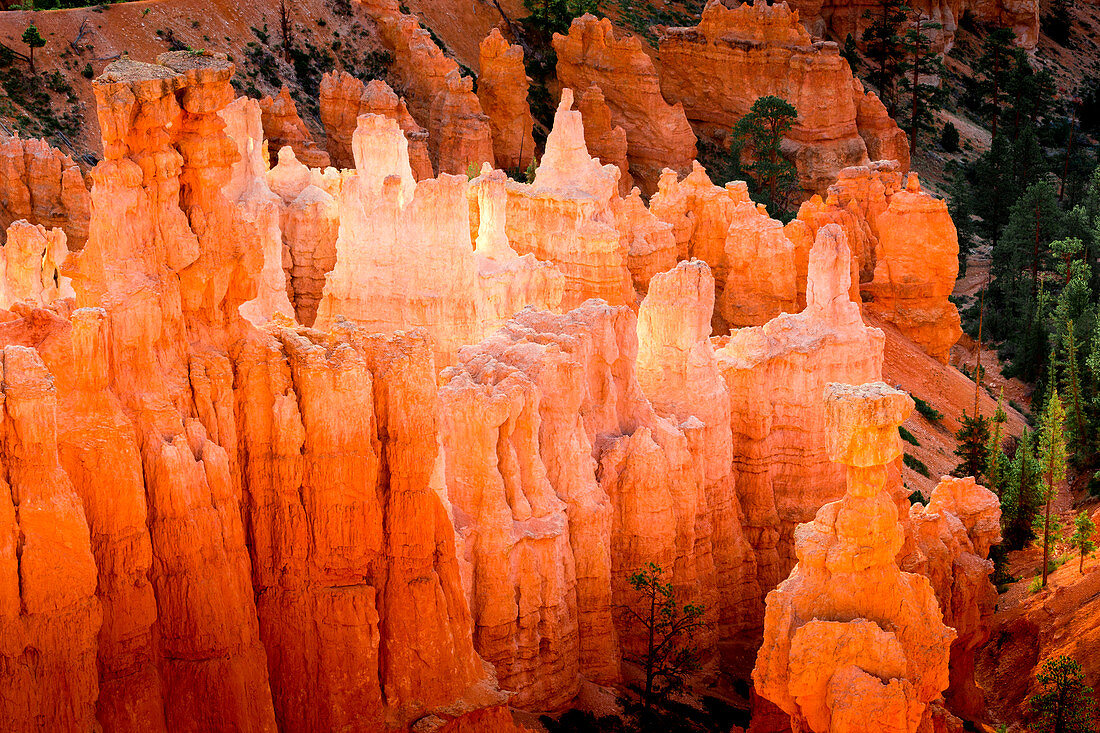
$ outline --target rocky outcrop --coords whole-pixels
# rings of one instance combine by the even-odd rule
[[[654,277],[639,310],[637,374],[640,386],[658,414],[676,422],[685,433],[704,489],[696,519],[697,553],[704,562],[709,545],[717,593],[710,600],[717,604],[719,643],[724,666],[738,674],[748,674],[760,635],[763,608],[754,552],[744,536],[744,518],[735,485],[730,395],[710,340],[710,319],[714,304],[714,282],[706,263],[692,259]]]
[[[572,91],[565,89],[556,114],[554,126],[547,140],[546,149],[531,185],[508,182],[507,239],[516,251],[552,263],[563,275],[566,283],[561,307],[573,308],[592,298],[600,298],[613,305],[634,304],[635,295],[628,263],[628,250],[618,226],[613,200],[617,195],[618,169],[590,158],[585,146],[581,114],[573,109]]]
[[[271,167],[276,164],[279,151],[285,146],[290,146],[298,159],[308,166],[323,169],[330,164],[329,154],[318,146],[308,128],[298,114],[295,104],[287,87],[283,86],[278,95],[261,99],[259,103],[262,114],[263,138],[267,140]]]
[[[698,258],[708,263],[714,272],[718,294],[714,320],[714,332],[724,333],[733,328],[763,324],[780,313],[798,311],[800,286],[805,280],[810,239],[806,236],[788,236],[799,224],[785,226],[769,217],[763,207],[753,203],[743,182],[732,182],[724,188],[713,185],[702,166],[695,162],[692,172],[681,180],[669,169],[662,174],[657,193],[651,201],[651,211],[661,220],[671,225],[678,244],[679,256]]]
[[[102,608],[96,595],[97,575],[84,508],[60,462],[57,439],[57,393],[50,372],[32,347],[9,345],[3,348],[2,432],[3,448],[0,464],[0,616],[0,714],[7,729],[15,731],[62,730],[90,730],[97,727],[96,712],[99,682],[96,660]]]
[[[0,249],[0,308],[10,308],[14,303],[28,301],[36,305],[45,305],[61,298],[76,297],[69,278],[61,274],[61,268],[69,253],[66,244],[66,234],[60,229],[55,228],[48,231],[40,225],[32,225],[21,219],[8,227],[6,244]]]
[[[60,228],[65,232],[68,248],[75,250],[82,248],[88,236],[89,216],[89,194],[81,171],[71,158],[42,140],[5,137],[0,140],[0,245],[4,244],[6,230],[14,221],[23,220],[48,228]]]
[[[797,216],[815,231],[828,223],[839,223],[847,231],[856,261],[853,265],[868,312],[897,326],[902,333],[938,360],[946,362],[950,350],[961,334],[960,320],[956,307],[948,298],[953,290],[958,267],[958,246],[957,233],[944,201],[922,191],[915,172],[908,175],[903,189],[901,176],[894,162],[885,161],[842,171],[824,200],[816,196],[802,205]]]
[[[696,28],[668,28],[660,39],[661,89],[665,98],[681,104],[688,118],[701,133],[724,142],[730,129],[760,96],[776,95],[795,107],[799,117],[783,142],[783,152],[795,163],[804,194],[823,193],[843,168],[869,162],[867,138],[872,139],[875,152],[895,155],[904,170],[908,168],[909,156],[903,133],[865,94],[834,43],[813,41],[786,4],[769,5],[761,1],[729,8],[719,0],[709,1]],[[861,118],[868,125],[865,133],[859,126]]]
[[[621,127],[626,131],[630,169],[637,184],[647,196],[654,192],[661,172],[665,167],[687,174],[696,155],[696,138],[679,103],[669,104],[662,95],[656,67],[638,39],[632,36],[616,38],[610,20],[587,14],[574,20],[567,35],[554,34],[553,44],[557,55],[557,77],[562,85],[582,95],[592,86],[599,86],[611,113],[612,125]]]
[[[323,174],[316,170],[307,168],[295,159],[292,149],[280,150],[279,164],[267,174],[268,185],[281,199],[281,226],[283,241],[283,265],[289,296],[294,307],[296,320],[303,325],[312,326],[316,318],[317,308],[322,296],[326,275],[334,268],[336,261],[336,242],[339,230],[338,201],[342,180],[340,176],[330,169]]]
[[[796,525],[811,519],[816,508],[844,494],[844,471],[828,462],[826,448],[826,409],[822,396],[825,385],[835,380],[870,381],[881,379],[884,337],[880,330],[864,326],[858,303],[849,300],[850,255],[843,230],[834,225],[820,230],[809,256],[806,309],[796,314],[782,314],[761,327],[737,329],[726,339],[718,339],[717,361],[730,393],[734,464],[737,475],[737,490],[744,513],[745,533],[756,554],[762,590],[767,592],[787,576],[794,564],[794,534]]]
[[[465,174],[471,169],[479,170],[483,163],[494,164],[493,136],[489,117],[483,113],[478,97],[473,91],[473,79],[462,76],[457,69],[447,75],[444,88],[435,96],[430,109],[429,128],[432,132],[428,140],[429,152],[438,173]]]
[[[223,190],[225,197],[239,209],[238,219],[245,236],[259,242],[263,256],[263,265],[256,282],[256,294],[253,299],[241,305],[239,313],[253,323],[259,325],[280,314],[288,318],[294,318],[294,310],[291,304],[283,265],[284,241],[281,225],[283,201],[270,188],[267,181],[267,162],[264,158],[263,131],[261,120],[261,105],[252,99],[240,97],[217,113],[226,122],[226,133],[235,145],[238,157],[231,170],[231,180]]]
[[[645,294],[653,277],[674,267],[677,261],[678,248],[672,226],[656,217],[645,205],[637,189],[623,199],[616,198],[612,200],[616,215],[617,225],[627,249],[627,263],[634,287],[638,292]]]
[[[477,93],[482,109],[489,119],[492,135],[494,156],[497,167],[506,170],[524,170],[535,157],[535,145],[533,135],[533,120],[527,99],[528,82],[524,65],[522,47],[508,43],[495,27],[480,45],[480,70],[477,80]]]
[[[352,138],[360,114],[376,114],[396,120],[408,140],[410,163],[417,181],[433,177],[434,173],[427,147],[428,133],[411,116],[404,101],[382,80],[373,80],[365,85],[358,79],[345,72],[335,71],[323,75],[320,90],[320,114],[326,133],[327,148],[333,164],[342,169],[353,168]]]
[[[598,86],[592,85],[585,90],[577,103],[577,109],[581,112],[586,146],[589,154],[604,164],[614,165],[620,169],[619,191],[622,196],[627,196],[633,187],[633,180],[629,171],[627,132],[621,127],[613,124],[610,109],[602,92]]]
[[[418,183],[413,180],[405,139],[395,121],[376,115],[361,116],[354,140],[356,172],[343,182],[338,205],[339,229],[336,265],[327,278],[316,319],[317,328],[329,329],[343,316],[376,333],[423,327],[432,335],[439,364],[451,364],[460,346],[475,343],[526,304],[556,309],[562,297],[562,277],[551,267],[531,256],[519,257],[502,238],[510,213],[505,210],[503,185],[499,180],[491,210],[489,198],[479,221],[494,255],[486,256],[479,237],[478,252],[472,249],[467,177],[446,175]],[[503,301],[488,296],[503,291],[510,296]]]
[[[886,490],[888,464],[902,454],[897,429],[914,407],[910,397],[879,382],[856,387],[831,383],[825,390],[829,458],[846,467],[846,492],[842,499],[823,505],[812,522],[799,527],[795,540],[799,563],[789,578],[768,596],[763,644],[753,674],[756,691],[792,717],[792,729],[835,733],[880,730],[915,732],[931,718],[929,706],[948,685],[948,648],[956,633],[945,625],[931,585],[926,577],[901,571],[895,558],[904,540],[894,499]]]
[[[990,637],[997,598],[996,589],[990,580],[994,565],[988,558],[990,548],[1000,542],[1000,504],[996,495],[969,478],[944,477],[933,490],[928,505],[913,504],[903,522],[906,542],[899,554],[899,565],[905,571],[928,577],[939,602],[945,623],[957,632],[951,646],[949,686],[943,695],[952,711],[974,719],[985,715],[986,707],[983,691],[974,682],[976,653]]]
[[[958,25],[965,12],[970,12],[977,22],[1014,30],[1019,45],[1026,49],[1034,49],[1038,41],[1040,4],[1035,0],[918,0],[909,6],[920,13],[924,18],[942,27],[930,29],[929,34],[934,52],[948,52],[953,47]],[[841,41],[849,34],[858,41],[870,22],[864,15],[882,6],[865,0],[789,0],[791,6],[799,11],[803,22],[811,33],[818,37],[830,36]]]
[[[274,205],[292,187],[290,171],[263,178],[258,107],[241,102],[223,117],[230,66],[223,57],[182,53],[155,65],[119,60],[95,84],[106,158],[93,171],[90,241],[70,267],[79,306],[74,313],[64,302],[39,311],[19,303],[0,314],[3,372],[4,497],[8,497],[6,545],[0,541],[0,647],[4,721],[13,730],[173,731],[367,729],[514,730],[492,673],[473,650],[469,611],[462,589],[438,439],[436,370],[427,334],[370,335],[344,322],[329,333],[270,325],[258,331],[236,313],[255,293],[265,262],[248,225],[249,192]],[[501,181],[495,209],[505,208]]]

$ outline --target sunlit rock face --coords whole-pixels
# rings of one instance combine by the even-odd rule
[[[57,228],[47,231],[42,225],[33,225],[24,220],[18,220],[8,227],[5,245],[0,250],[0,308],[10,308],[14,303],[29,302],[34,305],[45,305],[63,298],[76,297],[69,278],[61,274],[60,268],[68,256],[65,232]]]
[[[1011,28],[1016,34],[1017,44],[1026,49],[1034,49],[1038,42],[1040,5],[1036,0],[1021,0],[1014,2],[999,0],[918,0],[909,6],[919,13],[930,24],[935,23],[941,27],[930,27],[927,32],[934,52],[949,52],[953,46],[959,23],[966,12],[972,13],[975,21],[999,27]],[[862,0],[787,0],[791,6],[799,11],[802,21],[815,37],[827,36],[842,40],[849,34],[858,41],[871,21],[866,14],[882,6]]]
[[[985,694],[974,682],[975,658],[978,650],[990,637],[997,596],[996,588],[989,579],[994,565],[988,558],[990,548],[1000,542],[1000,503],[996,495],[970,478],[944,477],[934,489],[927,505],[913,504],[907,517],[901,517],[907,538],[898,558],[901,569],[928,577],[939,601],[945,623],[956,631],[957,635],[951,646],[950,667],[950,685],[943,695],[951,709],[960,714],[980,716],[985,712]]]
[[[661,89],[666,99],[682,105],[688,119],[706,134],[723,138],[759,97],[775,95],[792,104],[799,116],[783,142],[784,153],[795,163],[804,194],[823,193],[843,167],[868,163],[868,150],[873,150],[875,158],[897,159],[904,170],[910,165],[907,139],[876,101],[869,100],[834,43],[814,42],[785,3],[768,5],[763,2],[727,7],[719,0],[709,1],[696,28],[668,28],[660,39]]]
[[[667,167],[682,173],[687,173],[696,154],[696,139],[680,104],[669,104],[662,95],[661,82],[652,59],[645,51],[640,40],[632,36],[616,38],[610,19],[587,15],[574,19],[567,35],[555,34],[553,42],[557,57],[557,77],[561,84],[582,96],[592,86],[600,87],[610,111],[612,124],[623,128],[627,137],[630,168],[635,181],[646,195],[655,190],[661,170]]]
[[[496,166],[504,170],[523,170],[537,157],[533,135],[533,120],[527,99],[528,81],[523,61],[523,48],[506,42],[498,29],[494,29],[480,44],[480,70],[477,81],[477,95],[490,123]]]
[[[847,233],[853,249],[853,271],[858,273],[859,288],[869,313],[897,326],[900,331],[934,357],[946,363],[950,349],[961,335],[960,319],[956,306],[949,300],[958,271],[958,238],[945,201],[922,191],[916,173],[910,173],[904,180],[892,162],[883,161],[843,170],[825,198],[815,197],[801,205],[798,217],[816,231],[828,223],[840,224]]]
[[[613,123],[611,110],[599,86],[593,84],[584,90],[576,104],[578,110],[582,115],[586,147],[591,156],[598,159],[602,163],[615,165],[620,170],[619,191],[622,196],[627,196],[633,187],[633,179],[629,171],[628,146],[626,131],[620,126]]]
[[[345,317],[372,331],[390,332],[421,326],[431,333],[440,364],[452,363],[459,346],[474,343],[526,304],[555,309],[562,299],[562,277],[556,270],[531,256],[519,257],[503,237],[506,214],[502,173],[492,174],[472,185],[493,186],[493,192],[478,197],[482,246],[476,252],[471,244],[467,177],[446,175],[418,183],[413,179],[405,138],[395,120],[376,115],[361,115],[354,139],[356,170],[342,184],[338,206],[339,230],[335,268],[328,273],[315,325],[326,330]]]
[[[43,140],[4,136],[0,141],[0,244],[5,243],[5,232],[14,221],[22,220],[48,228],[61,228],[65,233],[68,247],[73,250],[81,249],[88,236],[89,216],[89,193],[80,169],[72,159]]]
[[[554,265],[565,277],[562,308],[573,308],[592,298],[600,298],[612,305],[634,304],[635,298],[628,261],[628,248],[618,227],[613,201],[617,197],[618,169],[590,157],[585,145],[581,113],[573,110],[572,91],[565,89],[556,114],[554,126],[547,140],[545,153],[531,185],[509,182],[506,231],[508,241],[517,252],[534,256]]]
[[[275,165],[279,151],[286,146],[291,147],[298,159],[308,166],[323,169],[331,163],[328,153],[319,147],[309,130],[299,115],[294,101],[290,94],[289,88],[284,85],[277,96],[260,99],[259,103],[262,114],[263,139],[267,141],[271,165]]]
[[[698,258],[708,263],[714,273],[718,293],[713,322],[715,333],[725,333],[731,328],[761,325],[783,312],[792,313],[799,310],[799,291],[804,292],[810,238],[797,232],[799,224],[784,225],[768,216],[764,208],[751,200],[744,182],[731,182],[724,188],[713,185],[702,166],[695,162],[691,174],[680,180],[670,169],[662,174],[657,192],[651,201],[651,210],[659,219],[672,226],[679,256]]]
[[[374,80],[366,84],[344,71],[327,72],[322,78],[320,90],[320,115],[325,128],[327,147],[333,165],[342,169],[354,168],[352,139],[360,114],[373,114],[385,116],[397,121],[408,141],[410,162],[415,178],[421,180],[433,177],[434,173],[428,151],[428,132],[414,120],[405,103],[384,81]]]
[[[888,464],[902,454],[897,429],[914,407],[910,397],[879,382],[857,387],[833,383],[824,389],[828,453],[832,460],[845,466],[847,490],[842,499],[823,505],[812,522],[801,525],[795,535],[799,563],[787,580],[768,596],[763,643],[753,674],[757,692],[790,715],[794,730],[850,732],[872,730],[916,732],[932,716],[929,706],[948,686],[949,646],[957,634],[945,624],[932,587],[926,577],[901,571],[895,558],[904,541],[895,501],[886,489]]]
[[[822,396],[825,385],[842,377],[862,382],[881,379],[884,337],[881,331],[864,325],[858,304],[849,300],[850,256],[844,232],[837,225],[821,229],[808,259],[807,307],[798,314],[782,314],[763,326],[734,330],[728,338],[716,339],[718,367],[730,393],[734,465],[747,538],[756,552],[762,591],[767,592],[787,576],[794,564],[794,533],[796,525],[810,520],[817,507],[844,495],[844,470],[829,462],[826,450],[826,409]]]
[[[236,311],[254,300],[267,271],[263,239],[250,229],[252,200],[275,206],[293,176],[267,177],[254,101],[227,110],[230,67],[224,57],[188,53],[163,56],[158,64],[117,61],[95,83],[106,155],[92,173],[92,222],[88,245],[63,268],[73,279],[79,309],[58,300],[42,311],[18,302],[0,320],[4,377],[4,468],[10,537],[22,536],[21,548],[0,544],[0,653],[4,657],[3,718],[12,730],[308,730],[393,728],[401,731],[426,718],[441,730],[513,729],[491,671],[473,650],[470,617],[460,579],[438,438],[436,368],[427,334],[369,335],[345,323],[329,333],[274,326],[257,331]],[[35,226],[15,238],[46,236]]]

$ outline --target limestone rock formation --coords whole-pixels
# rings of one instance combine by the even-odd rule
[[[897,167],[891,160],[843,170],[824,200],[816,196],[802,205],[797,217],[816,231],[829,222],[845,227],[857,262],[853,264],[868,311],[895,325],[909,338],[938,360],[946,362],[949,351],[962,333],[957,308],[947,299],[953,290],[958,267],[958,238],[944,201],[922,191],[916,173],[910,173],[903,188]]]
[[[635,37],[616,38],[610,20],[587,14],[574,20],[567,35],[555,34],[553,43],[557,56],[557,77],[562,85],[582,95],[592,86],[599,86],[611,113],[612,124],[624,128],[627,137],[630,168],[636,182],[646,195],[654,193],[661,170],[667,167],[681,173],[687,173],[696,154],[696,139],[680,104],[669,104],[662,95],[661,84],[653,61]]]
[[[887,464],[902,454],[897,429],[914,407],[910,397],[879,382],[858,387],[831,383],[825,390],[829,458],[847,467],[845,497],[820,508],[813,522],[800,526],[795,538],[799,563],[789,578],[768,596],[763,644],[753,674],[757,692],[791,716],[793,730],[842,733],[872,730],[916,732],[931,716],[929,706],[948,685],[948,648],[956,633],[944,624],[931,584],[926,577],[900,571],[895,556],[904,541],[895,502],[886,490]]]
[[[60,730],[90,730],[96,728],[96,702],[99,694],[96,656],[102,609],[96,594],[96,568],[84,509],[70,479],[60,464],[57,437],[57,393],[51,375],[35,350],[26,346],[7,345],[0,356],[3,372],[2,455],[0,462],[0,614],[0,714],[7,729],[15,731]]]
[[[806,309],[796,314],[782,314],[763,326],[734,330],[727,339],[718,339],[717,360],[730,393],[734,464],[737,472],[737,490],[744,513],[745,533],[756,554],[761,586],[765,593],[785,578],[794,564],[794,534],[796,525],[812,518],[815,508],[844,495],[844,471],[828,462],[826,448],[826,410],[822,396],[825,385],[838,379],[867,382],[881,379],[884,337],[880,330],[864,326],[858,303],[849,300],[850,256],[843,229],[834,225],[820,230],[809,256]]]
[[[535,145],[533,135],[533,120],[527,100],[528,82],[523,62],[523,48],[506,42],[498,29],[494,28],[480,44],[480,70],[477,80],[477,93],[482,109],[489,119],[491,129],[495,164],[503,170],[524,169],[535,157]]]
[[[613,198],[612,203],[615,210],[618,228],[627,247],[627,263],[635,289],[642,294],[646,293],[650,280],[659,273],[665,272],[674,267],[677,261],[678,248],[672,226],[656,217],[645,205],[637,189],[623,199]]]
[[[65,233],[69,249],[81,249],[88,236],[89,208],[88,190],[80,170],[71,158],[42,140],[5,137],[0,140],[0,246],[5,242],[5,232],[14,221],[23,220],[49,228],[61,228]]]
[[[657,193],[651,201],[651,210],[658,218],[673,226],[680,257],[695,257],[708,263],[713,271],[719,293],[714,321],[718,334],[738,327],[761,325],[783,312],[795,312],[798,308],[800,283],[804,282],[809,241],[797,237],[800,248],[786,233],[792,228],[770,218],[762,207],[753,203],[743,182],[732,182],[724,188],[713,185],[702,166],[695,162],[692,172],[680,181],[670,169],[662,174]]]
[[[343,169],[353,168],[352,137],[356,128],[358,116],[362,114],[376,114],[396,120],[408,139],[410,162],[417,181],[435,176],[427,148],[428,133],[411,116],[404,101],[384,81],[374,80],[365,85],[357,79],[344,71],[328,72],[322,78],[320,90],[320,115],[326,131],[327,146],[333,165]]]
[[[260,99],[259,103],[262,114],[263,136],[268,142],[270,165],[274,166],[277,162],[278,152],[285,146],[291,146],[299,160],[309,167],[324,168],[330,164],[329,154],[321,149],[314,140],[312,134],[299,115],[288,88],[284,85],[277,96]]]
[[[55,228],[48,231],[40,225],[32,225],[21,219],[8,226],[6,243],[0,250],[0,308],[9,308],[16,302],[28,301],[37,305],[45,305],[61,298],[76,297],[69,278],[61,274],[61,268],[69,253],[66,244],[66,235],[61,229]]]
[[[353,142],[357,172],[343,182],[338,203],[339,230],[336,265],[327,277],[316,320],[317,328],[329,329],[343,316],[362,325],[369,331],[391,332],[419,326],[429,329],[440,365],[452,363],[460,345],[472,344],[527,304],[556,309],[562,298],[562,276],[551,267],[531,256],[519,257],[504,238],[506,212],[503,182],[498,179],[494,195],[485,199],[486,206],[479,222],[487,243],[475,252],[471,240],[466,176],[445,175],[418,183],[413,180],[404,136],[395,120],[375,115],[361,115]],[[493,256],[483,254],[487,246]]]
[[[945,623],[957,632],[951,646],[949,687],[945,692],[946,701],[954,712],[980,718],[986,709],[983,691],[975,685],[974,674],[976,653],[991,635],[997,592],[989,578],[994,566],[988,558],[990,548],[1000,542],[1000,502],[994,493],[977,484],[973,478],[944,477],[934,489],[927,505],[913,504],[903,522],[906,531],[905,544],[899,556],[899,564],[903,570],[928,577],[939,601]]]
[[[814,42],[785,3],[769,5],[762,1],[728,8],[719,0],[709,0],[697,27],[667,29],[660,39],[661,89],[666,99],[682,104],[688,119],[704,134],[724,142],[729,130],[760,96],[777,95],[794,106],[799,116],[783,143],[784,153],[796,163],[801,187],[806,194],[823,193],[843,167],[868,163],[868,137],[876,153],[895,155],[904,170],[909,166],[908,146],[900,129],[866,96],[834,43]],[[866,132],[859,127],[861,119],[867,124]]]
[[[430,154],[438,173],[465,174],[472,167],[477,171],[485,163],[493,164],[494,159],[492,130],[489,117],[482,112],[480,101],[473,91],[473,79],[462,76],[457,69],[447,75],[444,88],[434,99],[430,111],[429,129],[433,131],[428,140]]]
[[[267,181],[267,163],[263,154],[262,106],[254,100],[241,96],[218,112],[226,124],[226,132],[236,147],[238,158],[231,171],[231,182],[222,190],[227,199],[238,207],[240,224],[245,236],[259,242],[263,252],[263,266],[256,283],[256,297],[240,306],[240,314],[255,324],[262,324],[277,314],[293,319],[294,311],[290,301],[283,263],[284,244],[281,225],[281,199],[270,188]]]
[[[629,171],[627,132],[621,127],[613,124],[610,109],[602,92],[596,84],[585,89],[577,104],[577,109],[581,112],[586,146],[590,155],[602,163],[614,165],[620,169],[619,191],[625,197],[633,187],[633,180]]]
[[[280,152],[278,165],[267,173],[268,186],[281,198],[281,226],[283,242],[283,265],[289,296],[293,304],[296,320],[303,325],[312,326],[316,318],[317,308],[322,296],[326,275],[336,264],[336,242],[339,230],[338,199],[343,179],[331,169],[322,174],[315,169],[309,169],[296,160],[292,149],[286,148]]]
[[[508,182],[507,239],[516,251],[552,263],[563,275],[566,283],[561,307],[573,308],[592,298],[600,298],[613,305],[634,304],[635,295],[628,263],[628,250],[618,226],[613,200],[617,195],[618,170],[591,158],[585,146],[581,114],[574,110],[571,90],[565,89],[533,185]]]
[[[970,12],[977,22],[1011,29],[1015,32],[1018,44],[1026,49],[1034,49],[1038,42],[1040,5],[1036,0],[919,0],[910,6],[928,20],[941,26],[930,30],[929,36],[932,41],[932,49],[937,52],[951,51],[959,24],[965,12]],[[865,0],[789,0],[791,6],[799,11],[806,26],[816,37],[830,37],[843,40],[849,33],[858,40],[869,23],[865,16],[866,11],[881,7]]]
[[[639,310],[637,374],[640,386],[658,414],[676,421],[685,432],[705,489],[695,524],[700,555],[706,551],[705,538],[708,525],[717,592],[714,600],[718,605],[719,642],[724,664],[737,673],[748,673],[758,640],[763,608],[754,552],[744,536],[744,519],[735,484],[730,396],[710,340],[710,319],[714,304],[714,281],[706,264],[692,259],[654,277]]]

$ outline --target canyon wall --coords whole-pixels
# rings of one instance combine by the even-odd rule
[[[1028,50],[1034,49],[1038,43],[1040,30],[1040,3],[1036,0],[919,0],[909,5],[927,20],[941,25],[940,29],[931,30],[932,49],[937,52],[951,51],[959,23],[965,13],[970,12],[976,22],[1012,29],[1017,37],[1017,44]],[[844,0],[788,0],[791,6],[799,11],[803,22],[811,33],[818,37],[830,36],[841,43],[849,33],[858,41],[871,21],[864,17],[864,13],[877,11],[881,6],[871,2]]]
[[[719,0],[710,0],[704,9],[699,25],[693,28],[668,28],[660,38],[660,86],[665,98],[680,105],[697,130],[726,144],[730,130],[760,96],[776,95],[794,106],[799,116],[783,142],[783,153],[797,165],[800,186],[806,195],[824,192],[842,168],[868,163],[870,149],[874,159],[897,159],[903,170],[909,167],[909,150],[904,133],[866,95],[834,43],[814,42],[785,3],[770,6],[761,1],[729,8]]]
[[[49,228],[60,228],[65,232],[68,248],[76,250],[82,248],[88,236],[89,216],[89,196],[86,184],[79,168],[71,158],[42,140],[5,137],[0,140],[0,246],[6,241],[5,232],[14,221],[23,220]]]
[[[262,98],[259,102],[262,113],[263,139],[267,140],[271,166],[276,164],[279,151],[285,146],[290,146],[296,155],[304,164],[314,168],[326,168],[330,163],[329,154],[318,146],[309,130],[299,115],[296,106],[288,88],[284,85],[277,96]]]
[[[561,85],[582,95],[592,86],[599,86],[610,110],[612,124],[623,128],[627,136],[630,171],[644,194],[652,194],[662,169],[668,168],[687,174],[696,155],[696,138],[679,103],[669,104],[662,95],[661,84],[655,65],[637,37],[616,38],[611,21],[587,14],[574,20],[567,35],[555,34],[553,43],[557,56],[557,77]]]

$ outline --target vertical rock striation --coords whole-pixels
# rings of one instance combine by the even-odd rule
[[[535,145],[533,135],[533,120],[528,102],[528,82],[524,65],[522,47],[508,43],[495,27],[479,46],[480,70],[477,80],[477,93],[482,109],[488,117],[491,129],[496,167],[506,170],[524,170],[535,157]]]
[[[72,159],[43,140],[6,137],[0,140],[0,244],[4,244],[6,231],[13,222],[21,219],[48,228],[60,228],[65,232],[69,249],[79,250],[87,239],[90,213],[88,189],[79,168]]]

